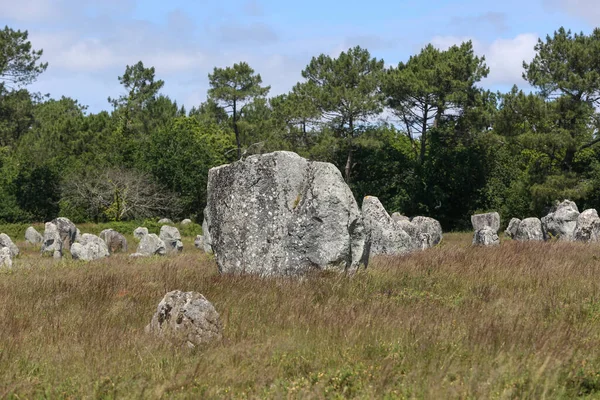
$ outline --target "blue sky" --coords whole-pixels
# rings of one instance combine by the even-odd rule
[[[30,89],[57,97],[70,96],[89,106],[91,113],[109,108],[107,97],[116,97],[123,92],[117,81],[126,66],[142,60],[146,66],[155,66],[158,79],[165,80],[164,93],[189,108],[204,101],[208,87],[208,75],[215,66],[222,67],[246,60],[262,77],[265,84],[272,85],[271,95],[287,92],[301,77],[301,71],[313,57],[323,53],[333,56],[356,45],[368,48],[372,55],[392,65],[405,60],[429,42],[441,48],[470,39],[479,55],[485,55],[491,70],[490,76],[482,83],[485,87],[504,90],[515,84],[526,86],[521,77],[522,61],[531,59],[537,38],[550,34],[560,26],[587,33],[600,24],[600,7],[595,0],[555,0],[453,1],[431,0],[427,2],[412,0],[329,1],[306,0],[297,3],[269,0],[191,1],[121,0],[0,0],[0,24],[29,31],[34,48],[44,48],[44,60],[49,62],[49,68]]]

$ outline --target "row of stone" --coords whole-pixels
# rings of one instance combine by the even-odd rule
[[[555,238],[561,241],[598,242],[600,238],[600,217],[595,209],[589,209],[580,213],[578,207],[573,201],[564,200],[553,207],[547,215],[540,219],[534,217],[521,220],[516,218],[511,219],[505,232],[506,237],[519,241],[545,241]],[[499,243],[499,239],[497,233],[500,226],[500,217],[498,213],[479,214],[472,216],[472,223],[475,233],[473,243],[483,245],[495,245]]]

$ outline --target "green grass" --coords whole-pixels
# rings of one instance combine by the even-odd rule
[[[328,272],[298,280],[219,275],[213,260],[194,248],[191,235],[184,240],[184,253],[180,256],[130,260],[123,254],[89,264],[40,258],[37,250],[18,243],[24,251],[12,271],[4,270],[0,275],[0,398],[436,398],[600,398],[600,246],[563,243],[515,243],[507,240],[497,248],[471,248],[469,233],[448,234],[440,247],[408,256],[378,258],[365,270],[350,278]],[[214,304],[224,323],[224,340],[205,347],[189,350],[162,343],[143,332],[164,293],[174,289],[200,291]]]

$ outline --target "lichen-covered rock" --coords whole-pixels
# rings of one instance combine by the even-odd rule
[[[163,218],[158,221],[158,224],[173,224],[173,221],[167,218]]]
[[[143,227],[139,227],[135,229],[133,233],[135,239],[139,241],[145,236],[148,235],[149,232],[147,228]]]
[[[482,229],[487,226],[491,228],[496,234],[500,227],[500,215],[496,212],[489,213],[472,215],[471,220],[474,231],[478,231]]]
[[[545,240],[556,238],[561,241],[574,241],[574,232],[577,224],[577,220],[580,214],[577,205],[573,202],[569,200],[564,200],[564,201],[555,205],[552,209],[550,213],[541,219],[543,232]]]
[[[309,161],[291,152],[278,151],[273,153],[251,156],[246,159],[211,169],[208,177],[205,236],[210,231],[210,244],[215,255],[219,271],[223,273],[251,273],[263,276],[276,275],[300,275],[316,270],[356,271],[363,257],[365,235],[360,212],[352,194],[342,177],[340,172],[333,164]]]
[[[204,252],[208,254],[213,254],[213,250],[212,250],[210,233],[208,227],[208,223],[207,225],[206,219],[204,219],[202,225],[203,238],[204,242],[203,243],[204,248]]]
[[[77,234],[77,229],[75,225],[68,219],[63,217],[59,217],[51,221],[57,228],[62,242],[62,249],[69,250],[71,245],[76,242]]]
[[[219,315],[214,307],[202,294],[195,292],[184,292],[177,290],[166,294],[159,304],[150,324],[145,328],[147,332],[177,342],[182,345],[193,347],[209,343],[213,341],[222,339],[222,323]]]
[[[417,227],[417,236],[413,240],[414,245],[419,249],[424,250],[435,246],[441,242],[443,237],[442,225],[436,220],[430,217],[418,216],[413,218],[410,222]]]
[[[544,239],[542,228],[542,224],[539,218],[526,218],[519,223],[518,228],[515,234],[514,239],[520,241],[543,241]]]
[[[509,223],[508,227],[505,231],[505,235],[510,238],[514,239],[518,229],[521,222],[521,220],[517,218],[512,218]]]
[[[199,249],[204,251],[204,245],[205,247],[204,238],[202,235],[197,235],[194,241],[194,246]]]
[[[45,227],[41,252],[42,256],[51,256],[58,259],[62,257],[63,242],[60,235],[58,228],[55,224],[51,222],[46,222]]]
[[[188,225],[192,223],[191,219],[185,219],[181,221],[181,225]]]
[[[72,244],[70,251],[73,259],[87,261],[91,261],[103,258],[109,256],[109,250],[104,240],[95,235],[85,233],[80,236],[80,241]]]
[[[473,240],[473,245],[488,246],[499,245],[499,238],[496,230],[495,230],[489,226],[484,226],[483,228],[476,231],[475,232]]]
[[[396,222],[404,221],[406,222],[410,222],[410,218],[399,213],[398,212],[394,212],[391,216],[392,219]]]
[[[166,254],[166,247],[164,242],[155,234],[148,234],[143,236],[139,244],[136,252],[144,256],[160,255],[163,256]]]
[[[166,247],[167,253],[177,252],[181,252],[183,249],[183,245],[181,241],[181,237],[180,233],[178,229],[174,227],[166,225],[163,225],[160,230],[159,238],[163,241]]]
[[[596,210],[594,209],[589,209],[582,212],[578,217],[576,227],[574,231],[574,239],[577,241],[589,243],[596,242],[600,241],[600,219]]]
[[[106,244],[110,253],[112,254],[118,252],[127,252],[127,241],[125,236],[116,231],[112,229],[105,229],[100,233],[100,237]]]
[[[0,248],[8,248],[10,251],[13,258],[17,256],[19,254],[19,250],[18,248],[13,242],[9,236],[3,233],[0,233]]]
[[[12,254],[9,248],[7,247],[1,247],[0,250],[0,267],[3,267],[12,268],[13,263],[12,258]]]
[[[43,241],[43,237],[34,227],[30,226],[31,227],[28,227],[25,233],[25,238],[27,243],[34,245],[41,244]]]
[[[406,254],[413,250],[414,246],[412,242],[411,235],[407,232],[397,223],[391,218],[377,197],[371,196],[367,196],[363,199],[362,208],[362,213],[366,236],[366,240],[370,256],[381,255],[397,255]],[[410,224],[410,222],[405,221],[408,229],[414,228],[414,235],[416,235],[417,227]]]

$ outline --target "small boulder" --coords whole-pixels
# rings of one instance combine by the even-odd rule
[[[181,221],[181,225],[185,225],[183,226],[191,224],[193,222],[189,219],[185,219]]]
[[[27,243],[34,245],[41,244],[43,241],[43,237],[34,227],[30,226],[31,227],[28,227],[25,233],[25,238]]]
[[[473,245],[490,246],[495,245],[499,245],[499,238],[496,230],[488,226],[484,226],[483,228],[476,231],[475,232],[473,240]]]
[[[62,258],[63,241],[62,240],[57,226],[53,222],[49,222],[45,224],[45,228],[43,237],[43,241],[41,251],[42,256],[51,256],[55,258]]]
[[[127,252],[127,241],[125,236],[116,231],[112,229],[105,229],[100,233],[100,237],[106,244],[110,253],[112,254],[118,252]]]
[[[490,227],[493,231],[497,233],[500,227],[500,215],[496,212],[489,213],[472,215],[471,220],[474,231],[478,231],[486,227]]]
[[[555,205],[552,209],[550,213],[541,219],[545,241],[555,237],[562,241],[574,241],[574,232],[577,224],[577,220],[580,214],[577,205],[573,202],[569,200],[564,200],[564,201]]]
[[[201,235],[197,235],[194,241],[194,246],[199,249],[204,251],[204,237]]]
[[[0,267],[3,267],[12,268],[12,254],[9,248],[7,247],[4,247],[0,248]]]
[[[166,248],[164,241],[159,238],[156,234],[148,234],[143,236],[138,246],[136,253],[146,256],[159,255],[163,256],[167,253]]]
[[[175,252],[181,252],[183,249],[183,245],[181,241],[181,237],[180,233],[178,229],[174,227],[166,225],[163,225],[161,228],[159,237],[165,244],[168,253]]]
[[[91,261],[110,256],[109,255],[109,250],[104,240],[94,235],[85,233],[81,235],[80,241],[73,244],[70,251],[73,259],[87,261]]]
[[[509,223],[508,227],[505,231],[505,235],[510,238],[514,239],[518,229],[521,222],[521,220],[517,218],[512,218]]]
[[[443,233],[441,225],[437,220],[429,217],[417,216],[412,219],[411,223],[417,227],[417,236],[413,240],[418,248],[419,249],[424,250],[435,246],[441,242],[443,237]]]
[[[7,248],[10,250],[12,259],[13,258],[19,255],[19,251],[18,247],[14,244],[9,236],[1,232],[0,237],[0,248]]]
[[[61,239],[63,243],[62,245],[63,249],[69,250],[71,245],[76,242],[77,234],[77,229],[75,225],[68,219],[63,217],[59,217],[51,221],[57,228]]]
[[[179,344],[193,347],[222,339],[222,323],[219,315],[212,304],[201,294],[196,292],[184,292],[177,290],[166,294],[159,304],[150,324],[145,328],[146,332],[175,341]]]
[[[577,221],[576,227],[574,231],[574,240],[587,243],[598,242],[600,239],[600,219],[596,210],[594,209],[589,209],[584,211],[578,216]]]
[[[515,234],[514,239],[520,241],[543,241],[544,239],[542,228],[542,224],[539,218],[526,218],[519,223],[518,228]]]
[[[163,218],[158,221],[158,224],[173,224],[173,221],[167,218]]]
[[[147,228],[143,227],[139,227],[135,229],[133,233],[135,239],[139,241],[145,236],[148,235],[149,232]]]

